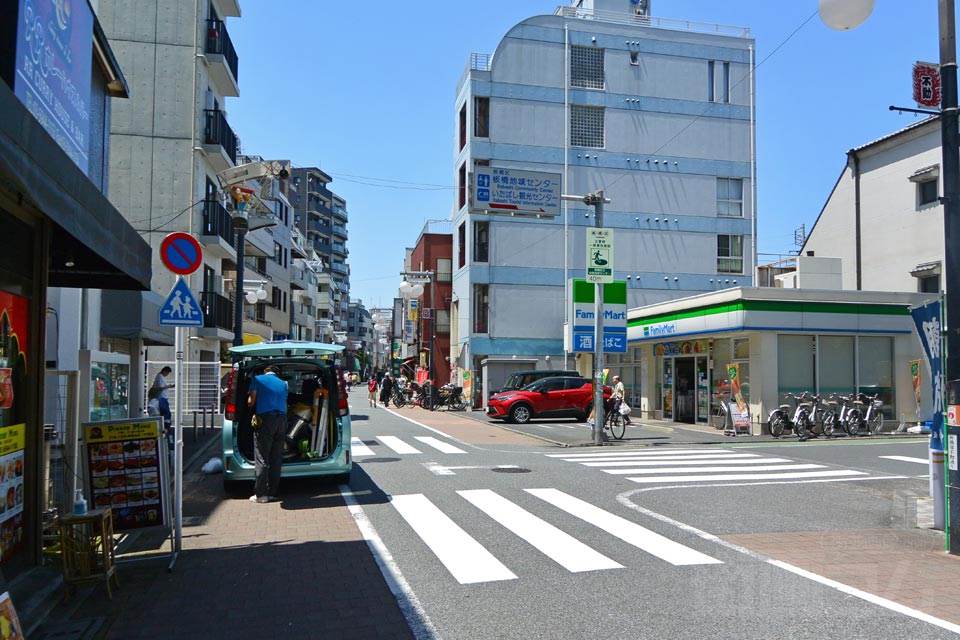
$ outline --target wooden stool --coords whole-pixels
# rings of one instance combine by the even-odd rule
[[[112,511],[108,508],[94,509],[83,515],[64,515],[58,519],[65,586],[65,601],[69,599],[74,585],[101,581],[105,582],[108,596],[112,601],[111,579],[119,589],[119,580],[116,572],[113,534]]]

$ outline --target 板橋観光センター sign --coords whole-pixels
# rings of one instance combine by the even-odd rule
[[[491,213],[517,214],[547,216],[557,216],[560,212],[561,190],[561,174],[525,171],[507,168],[490,167],[477,167],[474,172],[471,209]]]

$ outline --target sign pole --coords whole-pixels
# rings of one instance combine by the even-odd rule
[[[595,381],[594,392],[594,408],[593,441],[595,445],[601,445],[605,440],[603,429],[605,419],[603,370],[604,368],[604,284],[598,280],[595,284],[595,358],[594,377]],[[590,199],[589,204],[593,204],[595,208],[595,228],[599,229],[603,227],[603,212],[604,194],[603,190],[599,190]]]
[[[184,327],[177,326],[175,332],[175,342],[176,358],[174,378],[175,400],[175,410],[173,416],[173,424],[175,436],[174,471],[174,510],[175,550],[178,554],[182,549],[182,510],[183,488],[183,447],[182,418],[183,396],[182,380],[183,360],[183,337]]]

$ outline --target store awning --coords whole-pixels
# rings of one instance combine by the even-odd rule
[[[5,84],[0,81],[0,190],[13,200],[44,215],[54,226],[50,249],[49,287],[149,290],[151,275],[151,258],[149,245],[67,155]]]
[[[941,275],[941,261],[933,261],[919,264],[911,271],[911,275],[916,278],[920,278]]]
[[[174,327],[159,325],[159,309],[164,302],[163,296],[151,291],[131,291],[103,290],[101,301],[101,333],[104,337],[123,338],[133,340],[143,338],[145,345],[174,345]]]

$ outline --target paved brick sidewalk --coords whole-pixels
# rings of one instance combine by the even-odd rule
[[[335,485],[284,479],[279,503],[253,504],[244,496],[224,497],[220,475],[206,476],[196,473],[199,463],[185,479],[183,550],[172,573],[167,572],[167,561],[163,559],[119,566],[121,588],[110,602],[102,585],[90,590],[82,603],[61,604],[48,619],[50,625],[90,623],[90,631],[82,637],[144,639],[164,636],[210,640],[222,638],[308,638],[355,639],[413,637],[395,600]],[[161,534],[140,536],[135,545],[140,552],[168,551]]]

